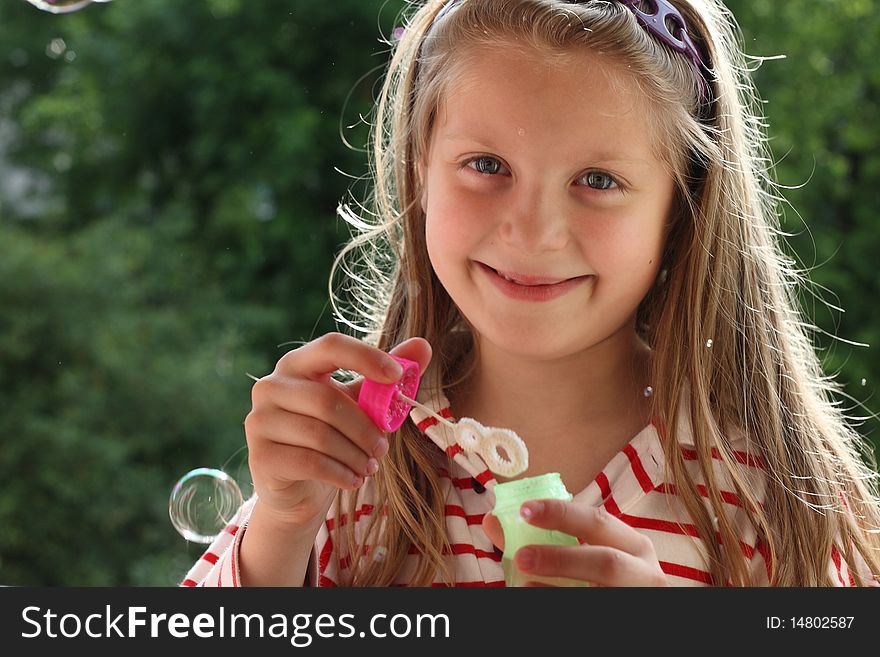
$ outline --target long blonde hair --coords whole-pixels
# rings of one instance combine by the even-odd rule
[[[723,506],[721,487],[713,472],[713,446],[725,476],[732,482],[771,566],[771,584],[783,586],[831,585],[828,566],[833,547],[839,549],[857,584],[864,584],[854,566],[857,551],[875,573],[880,573],[880,519],[874,458],[835,401],[840,386],[824,375],[809,336],[813,327],[800,318],[795,290],[808,279],[783,252],[768,151],[759,107],[735,20],[719,0],[672,0],[710,61],[711,105],[700,104],[698,76],[690,62],[646,33],[622,4],[597,0],[577,4],[553,0],[465,0],[442,20],[432,24],[444,2],[415,3],[402,37],[396,42],[373,117],[371,206],[358,213],[342,204],[339,213],[356,231],[334,262],[329,286],[337,318],[383,350],[413,336],[423,336],[434,348],[431,386],[454,389],[474,364],[474,343],[467,323],[434,274],[427,256],[417,164],[425,159],[437,107],[458,72],[464,50],[482,45],[515,44],[552,57],[577,49],[593,51],[626,67],[655,112],[658,157],[668,166],[675,182],[675,215],[668,233],[664,258],[665,281],[655,286],[638,307],[637,330],[654,351],[651,380],[657,381],[652,412],[675,437],[680,404],[687,404],[697,457],[708,494],[704,502],[675,439],[664,441],[668,472],[706,547],[714,583],[746,586],[752,583],[739,539]],[[410,585],[429,585],[438,574],[451,584],[440,472],[444,456],[407,421],[390,441],[391,449],[374,481],[383,509],[372,514],[366,529],[356,535],[353,522],[345,523],[352,585],[377,586],[393,584],[410,551],[420,555]],[[769,481],[765,499],[758,500],[735,456],[729,436],[744,435],[765,464]],[[358,494],[340,493],[337,514],[354,518],[359,505]],[[367,546],[384,546],[384,558],[368,558]]]

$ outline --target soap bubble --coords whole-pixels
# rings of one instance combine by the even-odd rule
[[[26,0],[32,5],[41,10],[56,14],[70,13],[82,9],[93,2],[102,3],[108,2],[112,0]]]
[[[236,481],[226,473],[221,470],[209,468],[198,468],[189,472],[180,479],[173,488],[169,501],[169,516],[174,527],[186,540],[206,544],[211,542],[235,516],[243,501],[242,493]]]

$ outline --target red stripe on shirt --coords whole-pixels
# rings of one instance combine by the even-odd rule
[[[445,508],[445,516],[459,516],[465,518],[469,525],[481,523],[484,514],[470,515],[465,514],[463,507],[456,505],[447,505]],[[364,504],[361,509],[356,512],[356,518],[355,522],[359,521],[361,517],[370,515],[374,509],[373,505]],[[335,531],[336,527],[335,518],[328,518],[326,521],[328,531]],[[348,523],[345,514],[339,526],[343,526]],[[465,480],[470,484],[470,479]],[[468,488],[472,487],[468,484]]]
[[[216,564],[219,557],[215,554],[209,551],[203,554],[201,558],[206,561],[212,564]]]
[[[328,531],[328,537],[319,555],[318,567],[319,575],[323,576],[323,574],[326,570],[329,563],[333,548],[332,539]],[[327,524],[329,530],[329,518]]]
[[[734,450],[732,453],[736,461],[741,464],[760,469],[766,470],[766,467],[761,457],[747,452]],[[697,460],[697,450],[686,447],[681,445],[681,450],[683,457],[687,460]],[[712,458],[716,460],[722,460],[721,454],[718,449],[713,447],[711,451]]]
[[[490,552],[475,548],[472,544],[461,543],[459,544],[454,544],[450,546],[453,555],[473,555],[477,558],[487,558],[500,563],[502,556],[494,551]]]
[[[458,505],[445,505],[445,516],[455,516],[463,518],[466,520],[468,525],[480,525],[482,522],[485,514],[466,514],[464,508]]]
[[[499,563],[502,558],[501,554],[495,551],[490,552],[476,548],[474,545],[467,543],[458,543],[450,545],[449,549],[444,548],[441,553],[444,555],[471,555],[477,558],[487,558]],[[351,558],[349,554],[339,560],[339,569],[344,570],[350,567],[351,563]],[[418,555],[422,553],[416,546],[411,545],[408,551],[408,555]],[[365,555],[369,550],[370,546],[364,546],[362,551]],[[322,550],[322,561],[324,559]],[[319,570],[322,570],[319,565]]]
[[[454,486],[460,490],[472,490],[473,488],[472,477],[453,477],[446,469],[438,469],[438,475],[443,478],[450,480]]]
[[[738,507],[743,508],[744,506],[740,497],[736,494],[732,492],[723,490],[718,492],[724,502]],[[674,495],[678,495],[677,487],[673,484],[668,483],[664,483],[656,487],[657,492]],[[708,499],[709,495],[708,488],[702,484],[698,484],[697,489],[701,496]],[[759,506],[763,507],[762,502]]]
[[[446,448],[445,452],[450,459],[453,459],[456,455],[464,453],[464,450],[461,445],[457,443],[454,443]]]
[[[494,479],[494,475],[490,470],[486,469],[480,473],[475,477],[474,477],[480,485],[484,485],[490,480]]]
[[[195,587],[197,583],[194,580],[190,579],[186,579],[182,582],[181,586],[186,587]]]
[[[665,574],[702,582],[712,586],[714,581],[711,573],[691,567],[669,562],[659,561],[661,568]]]
[[[832,545],[831,553],[832,559],[836,568],[837,572],[838,579],[841,585],[845,587],[847,584],[843,577],[841,563],[841,556],[838,550],[836,545]]]
[[[490,552],[476,548],[473,544],[466,543],[451,544],[449,549],[444,548],[441,553],[444,555],[472,555],[478,558],[487,558],[499,563],[502,558],[501,554],[494,551]],[[408,554],[412,555],[416,555],[420,554],[420,550],[415,545],[410,546]]]
[[[438,424],[439,420],[433,416],[430,415],[416,425],[424,434],[427,429]],[[451,411],[447,406],[438,411],[438,414],[445,419],[452,419],[453,417]]]
[[[461,490],[469,490],[473,491],[474,481],[484,486],[489,481],[494,479],[494,474],[488,469],[480,473],[475,477],[452,477],[448,471],[444,469],[439,469],[438,474],[442,477],[450,480],[455,487]]]
[[[604,471],[600,471],[595,480],[600,489],[603,500],[603,504],[608,512],[619,518],[622,514],[612,496],[610,484]]]
[[[620,514],[618,517],[627,524],[632,527],[638,529],[645,529],[673,534],[684,535],[688,535],[694,537],[699,537],[699,533],[695,525],[691,524],[665,520]]]
[[[766,470],[766,466],[763,460],[760,456],[751,454],[747,452],[734,450],[733,454],[736,460],[742,464]],[[667,428],[664,422],[660,418],[655,416],[651,419],[651,423],[657,428],[657,430],[664,442],[667,440]],[[681,446],[682,454],[686,460],[696,460],[696,450]],[[721,459],[720,451],[716,448],[712,448],[711,453],[713,458],[717,460]]]
[[[355,511],[355,519],[354,521],[356,524],[363,515],[370,515],[374,509],[373,505],[369,504],[363,504],[360,509]],[[336,517],[331,517],[326,520],[328,531],[333,531],[336,527]],[[340,518],[339,527],[343,526],[348,523],[348,514],[342,514]]]
[[[649,492],[654,489],[654,484],[646,472],[640,459],[638,454],[631,444],[627,444],[623,450],[630,462],[631,468],[643,490]]]
[[[772,583],[772,569],[771,556],[769,548],[764,542],[759,539],[754,549],[762,556],[765,563],[768,581]]]
[[[609,482],[604,472],[600,472],[595,481],[599,487],[603,497],[605,507],[608,512],[634,528],[643,529],[681,535],[688,535],[693,537],[700,538],[699,530],[692,524],[630,515],[622,513],[613,497]],[[739,545],[745,557],[751,559],[754,549],[747,544],[740,541]],[[720,544],[721,540],[720,533],[716,531],[715,536]]]
[[[701,538],[698,530],[695,525],[687,523],[679,523],[674,521],[670,521],[634,516],[623,514],[619,518],[633,528],[641,529],[645,529],[679,535],[687,535],[697,538]],[[739,540],[740,549],[745,557],[749,560],[753,557],[754,551],[753,547]],[[715,538],[720,545],[722,541],[720,532],[715,532]]]

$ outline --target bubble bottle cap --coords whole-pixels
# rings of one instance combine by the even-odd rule
[[[399,397],[402,395],[414,399],[418,390],[420,379],[420,368],[418,362],[388,354],[403,367],[404,372],[399,380],[391,384],[381,383],[365,378],[362,384],[358,398],[358,404],[374,422],[378,428],[388,432],[397,430],[404,422],[413,406]]]

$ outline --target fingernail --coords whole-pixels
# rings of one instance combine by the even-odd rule
[[[530,548],[522,548],[516,552],[516,562],[518,567],[522,570],[530,570],[535,566],[536,556],[534,550]]]
[[[373,451],[373,457],[380,458],[386,454],[389,448],[389,444],[387,439],[383,436],[377,443]]]
[[[379,466],[377,459],[372,458],[367,461],[366,467],[366,474],[369,475],[375,474],[378,470]]]
[[[403,368],[398,362],[391,358],[386,358],[383,362],[382,367],[383,371],[389,376],[398,379],[403,375]]]
[[[543,510],[543,502],[529,502],[522,505],[520,511],[520,516],[526,520],[531,519]]]

